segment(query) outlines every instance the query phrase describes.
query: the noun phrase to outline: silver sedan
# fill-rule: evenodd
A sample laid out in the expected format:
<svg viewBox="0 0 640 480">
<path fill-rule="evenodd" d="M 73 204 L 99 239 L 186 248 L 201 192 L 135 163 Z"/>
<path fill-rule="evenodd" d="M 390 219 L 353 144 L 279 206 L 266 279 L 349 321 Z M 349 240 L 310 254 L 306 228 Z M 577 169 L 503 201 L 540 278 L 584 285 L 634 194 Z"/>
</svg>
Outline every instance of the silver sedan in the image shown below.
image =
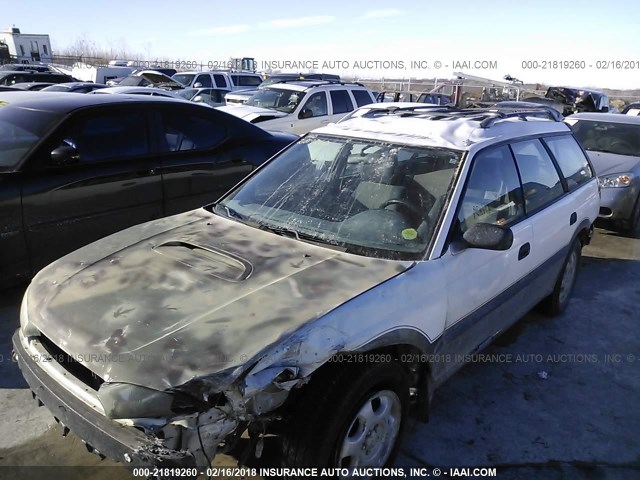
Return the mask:
<svg viewBox="0 0 640 480">
<path fill-rule="evenodd" d="M 640 225 L 640 117 L 627 115 L 600 113 L 579 113 L 570 116 L 566 119 L 586 151 L 596 171 L 601 189 L 601 199 L 600 218 L 609 221 L 615 229 L 639 234 Z"/>
</svg>

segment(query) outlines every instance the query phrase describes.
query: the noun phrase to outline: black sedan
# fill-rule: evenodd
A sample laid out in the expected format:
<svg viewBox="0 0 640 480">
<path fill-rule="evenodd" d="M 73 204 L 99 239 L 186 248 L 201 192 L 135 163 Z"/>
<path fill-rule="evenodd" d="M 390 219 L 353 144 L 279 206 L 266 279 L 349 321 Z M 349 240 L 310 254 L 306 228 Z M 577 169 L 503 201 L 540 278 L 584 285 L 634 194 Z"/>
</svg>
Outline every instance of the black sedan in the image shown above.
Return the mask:
<svg viewBox="0 0 640 480">
<path fill-rule="evenodd" d="M 72 76 L 55 72 L 15 71 L 0 71 L 0 85 L 11 86 L 21 83 L 45 82 L 50 84 L 70 82 L 77 81 Z"/>
<path fill-rule="evenodd" d="M 136 224 L 199 207 L 215 200 L 255 168 L 295 139 L 294 135 L 271 133 L 235 117 L 197 103 L 140 95 L 70 95 L 42 92 L 0 93 L 0 176 L 0 285 L 7 286 L 29 278 L 42 267 L 61 256 L 97 239 Z"/>
</svg>

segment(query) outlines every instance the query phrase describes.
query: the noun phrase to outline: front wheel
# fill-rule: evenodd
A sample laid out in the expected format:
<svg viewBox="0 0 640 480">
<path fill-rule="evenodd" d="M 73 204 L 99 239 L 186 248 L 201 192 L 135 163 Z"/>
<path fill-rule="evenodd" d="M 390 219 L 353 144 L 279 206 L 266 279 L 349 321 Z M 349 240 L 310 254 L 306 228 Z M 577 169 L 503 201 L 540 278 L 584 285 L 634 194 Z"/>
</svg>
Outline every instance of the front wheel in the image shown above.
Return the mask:
<svg viewBox="0 0 640 480">
<path fill-rule="evenodd" d="M 582 245 L 579 239 L 575 239 L 571 246 L 563 267 L 554 287 L 553 292 L 540 303 L 540 309 L 545 313 L 551 316 L 556 316 L 563 312 L 566 308 L 569 302 L 574 287 L 578 272 L 581 255 L 581 251 Z"/>
<path fill-rule="evenodd" d="M 391 465 L 397 453 L 406 422 L 409 400 L 409 387 L 407 375 L 396 363 L 365 363 L 352 365 L 346 368 L 341 365 L 323 372 L 309 383 L 296 402 L 297 407 L 289 419 L 289 426 L 282 439 L 284 465 L 291 467 L 312 466 L 334 468 L 382 467 Z"/>
</svg>

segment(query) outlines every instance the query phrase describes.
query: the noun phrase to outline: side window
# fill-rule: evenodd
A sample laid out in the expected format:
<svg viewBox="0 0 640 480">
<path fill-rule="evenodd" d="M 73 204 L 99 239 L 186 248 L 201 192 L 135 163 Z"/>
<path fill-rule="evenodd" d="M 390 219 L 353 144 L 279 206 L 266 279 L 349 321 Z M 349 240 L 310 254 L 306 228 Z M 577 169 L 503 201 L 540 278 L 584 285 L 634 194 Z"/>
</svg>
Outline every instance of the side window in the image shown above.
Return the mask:
<svg viewBox="0 0 640 480">
<path fill-rule="evenodd" d="M 300 111 L 299 118 L 308 118 L 315 117 L 324 116 L 328 115 L 328 107 L 327 100 L 325 92 L 316 92 L 309 97 L 302 110 Z M 305 112 L 311 112 L 309 114 Z"/>
<path fill-rule="evenodd" d="M 227 88 L 227 84 L 224 76 L 220 74 L 214 74 L 214 80 L 216 85 L 214 86 L 221 88 Z"/>
<path fill-rule="evenodd" d="M 350 98 L 346 90 L 331 90 L 330 92 L 333 109 L 333 114 L 347 113 L 353 110 L 353 106 Z"/>
<path fill-rule="evenodd" d="M 227 135 L 226 127 L 216 118 L 214 118 L 173 111 L 165 111 L 160 113 L 165 142 L 163 146 L 163 151 L 176 152 L 174 151 L 202 150 L 214 147 L 223 141 Z"/>
<path fill-rule="evenodd" d="M 593 174 L 586 157 L 584 153 L 573 136 L 567 135 L 566 136 L 550 137 L 543 140 L 549 148 L 556 160 L 567 182 L 569 189 L 572 189 L 592 178 Z"/>
<path fill-rule="evenodd" d="M 529 140 L 512 144 L 511 147 L 515 155 L 523 187 L 526 212 L 532 212 L 552 201 L 563 194 L 564 190 L 554 164 L 539 140 Z"/>
<path fill-rule="evenodd" d="M 233 79 L 236 86 L 240 86 L 255 87 L 259 86 L 263 82 L 259 76 L 245 75 L 234 75 Z"/>
<path fill-rule="evenodd" d="M 76 121 L 62 134 L 60 145 L 67 145 L 75 147 L 80 155 L 80 163 L 88 163 L 110 159 L 123 159 L 149 154 L 146 124 L 146 115 L 141 112 L 100 113 L 94 112 L 92 116 L 85 116 L 80 120 Z"/>
<path fill-rule="evenodd" d="M 368 92 L 364 90 L 355 89 L 351 91 L 355 99 L 357 106 L 360 107 L 368 104 L 375 103 Z"/>
<path fill-rule="evenodd" d="M 212 87 L 212 85 L 211 76 L 207 74 L 208 75 L 199 75 L 197 78 L 195 83 L 199 83 L 201 84 L 201 88 L 208 87 Z"/>
<path fill-rule="evenodd" d="M 475 156 L 473 166 L 459 210 L 458 217 L 460 228 L 463 233 L 473 225 L 477 223 L 487 223 L 499 225 L 509 225 L 523 217 L 524 213 L 521 187 L 514 161 L 508 146 L 504 146 L 483 151 Z"/>
</svg>

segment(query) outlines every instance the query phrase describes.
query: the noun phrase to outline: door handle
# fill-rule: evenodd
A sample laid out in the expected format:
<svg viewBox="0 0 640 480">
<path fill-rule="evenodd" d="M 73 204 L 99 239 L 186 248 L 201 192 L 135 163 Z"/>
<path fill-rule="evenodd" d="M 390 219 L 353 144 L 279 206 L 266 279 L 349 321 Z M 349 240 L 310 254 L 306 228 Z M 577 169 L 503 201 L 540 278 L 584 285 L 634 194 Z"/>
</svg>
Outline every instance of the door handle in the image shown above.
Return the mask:
<svg viewBox="0 0 640 480">
<path fill-rule="evenodd" d="M 527 242 L 520 247 L 518 254 L 518 261 L 522 260 L 523 259 L 529 255 L 530 251 L 530 243 Z"/>
<path fill-rule="evenodd" d="M 573 225 L 577 220 L 577 213 L 575 212 L 573 212 L 570 217 L 570 225 Z"/>
</svg>

